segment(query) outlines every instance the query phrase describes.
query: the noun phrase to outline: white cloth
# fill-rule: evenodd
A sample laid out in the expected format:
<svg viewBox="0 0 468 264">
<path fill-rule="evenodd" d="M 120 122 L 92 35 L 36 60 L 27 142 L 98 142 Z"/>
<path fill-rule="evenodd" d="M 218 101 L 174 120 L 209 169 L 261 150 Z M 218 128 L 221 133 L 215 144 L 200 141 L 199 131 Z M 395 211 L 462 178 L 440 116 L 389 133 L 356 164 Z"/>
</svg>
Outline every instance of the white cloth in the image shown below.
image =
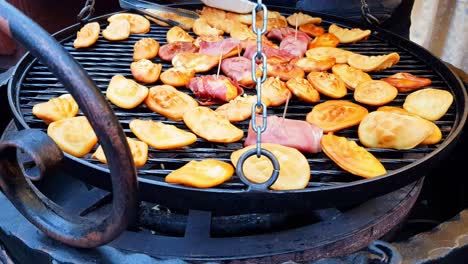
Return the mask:
<svg viewBox="0 0 468 264">
<path fill-rule="evenodd" d="M 462 70 L 468 74 L 468 22 L 466 18 L 468 11 L 468 0 L 415 0 L 412 15 L 412 24 L 410 30 L 410 39 L 429 50 L 436 56 Z"/>
</svg>

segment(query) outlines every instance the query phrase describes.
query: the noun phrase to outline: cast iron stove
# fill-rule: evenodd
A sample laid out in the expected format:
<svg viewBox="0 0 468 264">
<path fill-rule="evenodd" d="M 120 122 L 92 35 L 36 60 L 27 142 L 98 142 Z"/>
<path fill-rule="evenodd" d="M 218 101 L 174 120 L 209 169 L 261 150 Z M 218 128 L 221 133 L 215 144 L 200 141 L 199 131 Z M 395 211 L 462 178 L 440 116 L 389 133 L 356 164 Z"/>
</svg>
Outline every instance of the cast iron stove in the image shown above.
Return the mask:
<svg viewBox="0 0 468 264">
<path fill-rule="evenodd" d="M 161 179 L 169 171 L 152 168 L 139 171 L 141 201 L 137 219 L 118 237 L 106 246 L 89 250 L 80 250 L 58 243 L 39 232 L 11 207 L 10 203 L 1 203 L 6 213 L 0 220 L 5 239 L 13 239 L 6 246 L 12 250 L 16 244 L 34 249 L 32 253 L 63 261 L 67 258 L 78 263 L 94 259 L 102 260 L 109 256 L 108 252 L 116 252 L 112 259 L 134 253 L 160 258 L 183 259 L 193 261 L 223 261 L 227 262 L 276 263 L 290 260 L 302 262 L 325 257 L 342 256 L 364 248 L 373 241 L 382 237 L 402 222 L 416 201 L 421 188 L 423 176 L 452 149 L 466 120 L 466 93 L 460 82 L 446 66 L 423 49 L 390 33 L 373 28 L 375 33 L 367 42 L 348 46 L 350 50 L 372 55 L 398 51 L 402 58 L 401 64 L 388 71 L 372 75 L 376 79 L 404 70 L 433 79 L 433 84 L 438 88 L 451 90 L 455 95 L 455 104 L 444 119 L 436 123 L 442 127 L 444 141 L 439 146 L 420 148 L 407 152 L 372 150 L 391 171 L 387 176 L 371 180 L 359 180 L 343 172 L 323 157 L 308 157 L 310 163 L 318 166 L 315 178 L 304 191 L 251 193 L 236 177 L 221 188 L 204 191 L 165 185 Z M 27 128 L 45 129 L 30 114 L 31 106 L 69 89 L 97 131 L 104 148 L 118 150 L 108 157 L 121 162 L 111 162 L 112 188 L 107 170 L 91 160 L 78 160 L 66 155 L 64 165 L 48 171 L 47 177 L 29 177 L 37 182 L 26 181 L 14 183 L 12 178 L 5 178 L 10 199 L 19 203 L 19 209 L 44 232 L 53 237 L 81 247 L 89 247 L 95 243 L 90 235 L 98 232 L 98 241 L 108 241 L 124 227 L 124 223 L 134 209 L 134 199 L 125 200 L 121 197 L 133 197 L 135 190 L 126 147 L 122 144 L 124 136 L 113 113 L 126 125 L 129 117 L 150 114 L 146 111 L 126 113 L 107 107 L 98 91 L 103 89 L 113 73 L 127 71 L 128 61 L 123 54 L 130 55 L 134 36 L 119 45 L 100 43 L 98 49 L 81 52 L 70 50 L 70 42 L 79 25 L 65 30 L 55 36 L 62 44 L 34 42 L 34 34 L 15 20 L 15 16 L 7 16 L 11 21 L 12 35 L 23 40 L 34 55 L 27 55 L 18 66 L 10 82 L 9 96 L 15 122 L 4 133 L 19 135 L 29 142 Z M 189 149 L 190 157 L 183 151 L 170 158 L 155 152 L 152 166 L 158 166 L 162 161 L 171 163 L 170 171 L 189 158 L 199 158 L 196 153 L 206 147 L 206 142 L 197 142 L 199 148 Z M 42 193 L 51 199 L 37 208 L 24 207 L 26 200 L 15 199 L 15 188 L 25 191 L 32 185 L 32 194 Z M 55 62 L 46 56 L 60 46 L 65 47 L 89 73 L 85 73 L 71 58 L 59 56 Z M 56 159 L 30 154 L 19 158 L 20 163 L 28 165 L 32 157 L 37 165 L 46 165 Z M 392 255 L 392 249 L 376 241 L 371 247 L 373 252 Z M 304 109 L 299 102 L 291 102 L 291 118 L 300 118 Z M 333 21 L 343 25 L 362 26 L 330 16 L 321 15 L 328 26 Z M 164 43 L 163 37 L 165 30 L 155 26 L 149 34 Z M 30 152 L 23 141 L 12 141 L 13 147 Z M 55 65 L 50 69 L 60 78 L 56 78 L 34 56 L 49 64 Z M 85 237 L 69 230 L 80 231 L 80 221 L 85 221 Z M 43 146 L 55 151 L 49 143 L 39 142 L 38 152 L 45 152 Z M 105 228 L 108 222 L 112 230 L 108 232 L 92 226 L 93 222 Z M 58 225 L 49 219 L 58 219 L 55 214 L 64 217 L 63 225 Z M 356 137 L 355 130 L 341 132 L 350 138 Z M 8 164 L 15 166 L 13 156 L 10 151 Z M 286 15 L 295 10 L 277 8 Z M 84 91 L 80 85 L 98 88 Z M 98 85 L 87 82 L 89 74 Z M 395 103 L 401 103 L 404 97 L 400 94 Z M 75 215 L 80 217 L 68 219 L 62 215 Z M 103 215 L 116 217 L 100 221 Z M 218 147 L 214 154 L 225 153 Z M 228 146 L 224 150 L 231 151 L 236 146 Z M 20 222 L 24 228 L 13 229 Z M 103 23 L 106 16 L 95 19 Z M 38 130 L 30 131 L 42 138 Z M 118 219 L 117 224 L 112 225 L 112 219 Z M 103 125 L 102 116 L 109 121 Z M 113 187 L 115 195 L 108 194 Z M 99 109 L 102 117 L 95 116 Z M 83 78 L 71 78 L 79 74 Z M 7 166 L 8 172 L 15 168 Z M 45 214 L 36 214 L 44 209 Z M 240 126 L 246 130 L 246 124 Z"/>
</svg>

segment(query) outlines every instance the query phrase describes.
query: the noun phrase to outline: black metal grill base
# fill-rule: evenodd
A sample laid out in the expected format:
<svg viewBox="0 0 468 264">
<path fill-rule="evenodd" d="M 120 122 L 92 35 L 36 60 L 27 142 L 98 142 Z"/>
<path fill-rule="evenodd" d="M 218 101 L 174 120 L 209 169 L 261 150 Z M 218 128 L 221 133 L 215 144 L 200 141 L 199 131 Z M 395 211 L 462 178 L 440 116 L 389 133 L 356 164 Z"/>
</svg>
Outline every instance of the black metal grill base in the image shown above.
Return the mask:
<svg viewBox="0 0 468 264">
<path fill-rule="evenodd" d="M 282 263 L 289 260 L 301 263 L 327 257 L 334 257 L 347 255 L 365 248 L 371 242 L 382 237 L 401 224 L 417 200 L 422 184 L 422 180 L 396 191 L 351 208 L 332 208 L 294 215 L 278 214 L 285 217 L 284 221 L 273 221 L 278 215 L 216 216 L 210 212 L 190 210 L 187 214 L 180 212 L 168 214 L 144 204 L 139 216 L 139 223 L 125 232 L 109 245 L 90 250 L 81 250 L 69 247 L 47 237 L 26 220 L 10 203 L 1 193 L 0 195 L 0 240 L 19 263 L 29 263 L 33 259 L 39 263 L 49 263 L 53 261 L 71 263 L 104 262 L 109 263 L 152 263 L 158 259 L 181 259 L 197 262 L 215 261 L 229 263 Z M 109 194 L 104 191 L 87 185 L 61 170 L 36 185 L 42 192 L 71 213 L 91 217 L 98 211 L 107 209 Z M 269 223 L 272 229 L 256 230 L 252 218 L 259 218 L 259 226 L 268 226 L 265 219 L 274 219 Z M 287 217 L 304 217 L 304 215 L 315 215 L 315 221 L 296 221 Z M 241 233 L 234 231 L 238 225 L 242 226 L 246 223 L 254 227 Z M 179 229 L 170 224 L 172 218 L 174 223 L 182 219 Z M 5 133 L 15 131 L 12 122 Z M 223 231 L 223 226 L 232 229 Z M 283 223 L 294 223 L 289 226 Z"/>
<path fill-rule="evenodd" d="M 93 263 L 185 263 L 179 257 L 191 262 L 220 261 L 228 263 L 282 263 L 290 260 L 303 263 L 325 257 L 336 257 L 348 255 L 365 247 L 372 241 L 381 237 L 402 221 L 415 201 L 421 184 L 413 184 L 394 193 L 378 198 L 356 208 L 343 215 L 339 215 L 334 221 L 330 219 L 315 225 L 299 228 L 311 230 L 302 232 L 302 243 L 308 244 L 310 248 L 303 251 L 265 255 L 261 256 L 258 252 L 263 249 L 270 247 L 272 251 L 281 244 L 289 244 L 292 250 L 295 242 L 282 240 L 281 237 L 287 236 L 294 240 L 298 237 L 293 230 L 284 231 L 277 235 L 273 233 L 266 235 L 271 242 L 266 242 L 261 235 L 252 240 L 256 243 L 250 248 L 250 252 L 239 252 L 248 238 L 237 237 L 227 238 L 228 242 L 224 243 L 217 243 L 215 239 L 210 238 L 198 233 L 200 226 L 192 226 L 187 229 L 184 237 L 157 236 L 145 231 L 127 231 L 110 245 L 91 250 L 80 250 L 66 246 L 47 237 L 38 230 L 21 215 L 15 209 L 0 192 L 0 240 L 16 263 L 29 263 L 33 260 L 38 263 Z M 206 219 L 206 212 L 193 212 L 189 215 L 195 221 Z M 374 213 L 378 213 L 376 219 L 363 219 L 370 216 Z M 232 253 L 223 257 L 215 254 L 227 254 Z M 172 260 L 169 262 L 162 262 L 162 260 Z M 400 199 L 404 199 L 398 202 L 392 202 Z M 196 250 L 201 250 L 202 254 Z"/>
</svg>

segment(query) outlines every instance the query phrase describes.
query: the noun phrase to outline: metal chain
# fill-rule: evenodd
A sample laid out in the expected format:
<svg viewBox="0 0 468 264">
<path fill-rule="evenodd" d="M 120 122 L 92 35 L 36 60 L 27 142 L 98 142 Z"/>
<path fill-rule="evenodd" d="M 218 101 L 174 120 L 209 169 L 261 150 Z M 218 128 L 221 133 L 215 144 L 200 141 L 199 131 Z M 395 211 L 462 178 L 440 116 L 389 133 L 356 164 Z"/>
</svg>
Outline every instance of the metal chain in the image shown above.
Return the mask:
<svg viewBox="0 0 468 264">
<path fill-rule="evenodd" d="M 85 24 L 90 19 L 93 14 L 95 10 L 95 0 L 86 0 L 86 2 L 84 6 L 81 10 L 77 16 L 77 20 L 82 24 Z"/>
<path fill-rule="evenodd" d="M 261 97 L 261 85 L 265 82 L 267 75 L 267 59 L 266 55 L 262 52 L 262 36 L 266 33 L 267 29 L 267 8 L 262 2 L 262 0 L 257 0 L 257 5 L 252 11 L 252 31 L 256 34 L 257 40 L 257 50 L 255 54 L 251 57 L 252 75 L 252 79 L 255 80 L 256 85 L 257 97 L 257 102 L 252 105 L 252 116 L 251 120 L 253 129 L 257 135 L 257 143 L 256 147 L 257 153 L 257 157 L 260 157 L 262 152 L 261 149 L 261 134 L 266 130 L 267 124 L 267 109 L 266 105 L 262 102 Z M 257 28 L 257 10 L 261 10 L 263 15 L 263 23 L 261 29 Z M 256 65 L 257 60 L 262 60 L 262 76 L 257 76 L 256 72 L 257 64 Z M 262 122 L 261 126 L 257 125 L 257 121 L 256 116 L 257 109 L 261 109 L 262 113 Z"/>
<path fill-rule="evenodd" d="M 266 192 L 275 183 L 279 176 L 280 166 L 279 162 L 272 152 L 261 148 L 261 134 L 267 129 L 267 108 L 261 99 L 261 89 L 262 83 L 267 79 L 267 58 L 262 49 L 262 36 L 267 32 L 267 10 L 266 5 L 262 4 L 262 0 L 257 0 L 257 5 L 252 11 L 252 29 L 257 38 L 257 51 L 251 58 L 251 67 L 252 79 L 256 81 L 257 102 L 252 105 L 251 113 L 251 121 L 252 129 L 256 132 L 257 136 L 256 149 L 251 149 L 243 153 L 239 158 L 236 168 L 236 174 L 239 176 L 240 180 L 248 186 L 247 191 L 255 191 Z M 273 167 L 272 175 L 265 182 L 259 183 L 255 183 L 251 181 L 244 175 L 243 166 L 246 160 L 255 154 L 259 159 L 262 155 L 270 160 Z M 263 20 L 262 28 L 257 28 L 257 11 L 261 10 L 263 14 Z M 262 76 L 257 76 L 256 71 L 257 67 L 256 60 L 262 60 Z M 256 111 L 261 108 L 262 113 L 261 117 L 262 119 L 261 126 L 257 124 Z"/>
</svg>

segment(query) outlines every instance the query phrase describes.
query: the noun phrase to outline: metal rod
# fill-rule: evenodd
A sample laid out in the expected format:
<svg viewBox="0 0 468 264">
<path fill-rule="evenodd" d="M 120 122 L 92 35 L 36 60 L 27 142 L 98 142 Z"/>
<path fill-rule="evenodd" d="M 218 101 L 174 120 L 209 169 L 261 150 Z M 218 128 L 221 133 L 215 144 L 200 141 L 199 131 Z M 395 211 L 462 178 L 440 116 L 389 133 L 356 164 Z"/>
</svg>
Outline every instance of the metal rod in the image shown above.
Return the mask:
<svg viewBox="0 0 468 264">
<path fill-rule="evenodd" d="M 38 228 L 51 237 L 72 246 L 88 248 L 103 245 L 113 240 L 125 230 L 127 226 L 136 216 L 138 204 L 137 195 L 137 177 L 131 153 L 123 130 L 113 111 L 101 92 L 84 69 L 59 43 L 37 24 L 4 0 L 0 0 L 0 29 L 8 34 L 18 41 L 53 72 L 58 79 L 76 100 L 80 108 L 90 122 L 103 148 L 109 163 L 109 168 L 111 173 L 113 193 L 112 209 L 109 214 L 98 215 L 102 218 L 97 220 L 68 215 L 50 200 L 31 187 L 27 182 L 23 171 L 19 168 L 16 155 L 11 154 L 18 149 L 31 150 L 30 156 L 41 155 L 34 148 L 35 143 L 40 145 L 41 141 L 31 141 L 27 144 L 21 139 L 25 136 L 20 134 L 6 142 L 0 142 L 0 187 L 19 211 Z M 40 162 L 48 157 L 41 157 L 36 160 Z M 48 140 L 46 135 L 42 142 Z"/>
</svg>

